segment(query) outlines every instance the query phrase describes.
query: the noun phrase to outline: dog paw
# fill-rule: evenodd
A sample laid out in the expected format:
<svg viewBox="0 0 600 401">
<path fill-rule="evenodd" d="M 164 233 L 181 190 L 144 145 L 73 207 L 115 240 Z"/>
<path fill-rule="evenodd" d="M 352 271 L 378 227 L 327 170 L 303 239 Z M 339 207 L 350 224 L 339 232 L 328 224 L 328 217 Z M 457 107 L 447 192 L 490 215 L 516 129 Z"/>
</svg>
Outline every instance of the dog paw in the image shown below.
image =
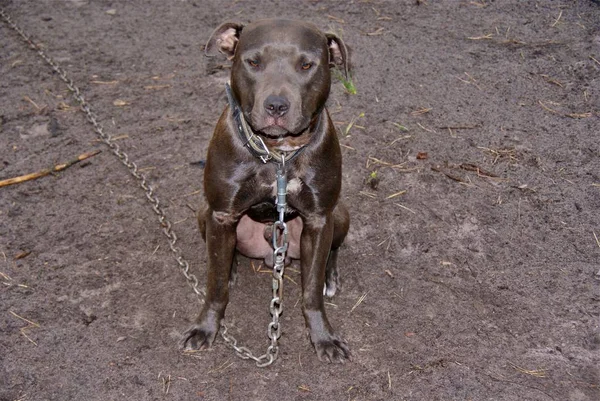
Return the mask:
<svg viewBox="0 0 600 401">
<path fill-rule="evenodd" d="M 338 285 L 336 281 L 331 281 L 333 282 L 328 282 L 324 285 L 323 294 L 326 298 L 331 298 L 336 294 Z"/>
<path fill-rule="evenodd" d="M 210 347 L 214 341 L 217 333 L 215 330 L 208 329 L 202 325 L 196 324 L 192 326 L 184 333 L 180 342 L 180 348 L 186 350 L 202 350 L 206 349 Z"/>
<path fill-rule="evenodd" d="M 333 336 L 328 340 L 323 340 L 313 343 L 319 360 L 323 362 L 334 363 L 344 363 L 348 360 L 351 360 L 351 353 L 346 341 L 337 336 Z"/>
</svg>

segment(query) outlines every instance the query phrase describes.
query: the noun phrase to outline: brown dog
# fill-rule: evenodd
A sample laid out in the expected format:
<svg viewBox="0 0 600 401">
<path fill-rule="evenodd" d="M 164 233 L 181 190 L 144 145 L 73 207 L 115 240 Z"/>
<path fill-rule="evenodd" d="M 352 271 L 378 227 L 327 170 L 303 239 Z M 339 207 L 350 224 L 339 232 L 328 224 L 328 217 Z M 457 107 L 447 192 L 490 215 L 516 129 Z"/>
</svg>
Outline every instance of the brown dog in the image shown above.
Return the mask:
<svg viewBox="0 0 600 401">
<path fill-rule="evenodd" d="M 204 348 L 211 345 L 219 329 L 229 299 L 229 283 L 235 273 L 234 256 L 236 250 L 247 257 L 264 259 L 269 266 L 273 266 L 273 249 L 269 243 L 270 228 L 278 217 L 275 204 L 276 190 L 276 171 L 283 156 L 288 184 L 285 218 L 289 232 L 288 258 L 301 259 L 303 312 L 312 343 L 320 360 L 342 363 L 351 356 L 347 344 L 331 327 L 324 310 L 324 295 L 333 296 L 339 284 L 336 264 L 337 252 L 348 231 L 349 217 L 346 208 L 338 202 L 341 184 L 341 153 L 335 128 L 325 107 L 330 90 L 330 66 L 338 66 L 347 74 L 348 60 L 345 44 L 335 35 L 325 34 L 309 23 L 286 20 L 264 20 L 245 26 L 235 23 L 225 23 L 214 31 L 205 47 L 207 55 L 216 48 L 232 60 L 230 104 L 221 115 L 209 145 L 204 180 L 206 204 L 198 215 L 200 229 L 207 246 L 208 270 L 206 302 L 194 325 L 184 335 L 182 346 L 193 349 Z"/>
</svg>

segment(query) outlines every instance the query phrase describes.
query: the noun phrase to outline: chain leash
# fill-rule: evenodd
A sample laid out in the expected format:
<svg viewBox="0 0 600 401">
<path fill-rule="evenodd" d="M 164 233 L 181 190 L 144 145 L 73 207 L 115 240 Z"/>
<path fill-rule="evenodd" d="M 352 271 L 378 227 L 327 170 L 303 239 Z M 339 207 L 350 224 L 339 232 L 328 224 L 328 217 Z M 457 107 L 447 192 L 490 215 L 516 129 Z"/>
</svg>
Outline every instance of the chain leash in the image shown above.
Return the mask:
<svg viewBox="0 0 600 401">
<path fill-rule="evenodd" d="M 265 367 L 270 365 L 277 359 L 279 351 L 278 341 L 281 335 L 281 326 L 279 318 L 283 310 L 283 279 L 288 243 L 288 230 L 284 218 L 286 208 L 287 180 L 285 168 L 285 156 L 282 156 L 281 162 L 278 166 L 276 173 L 277 196 L 276 203 L 279 219 L 273 225 L 272 237 L 273 253 L 273 261 L 272 298 L 269 309 L 273 320 L 268 324 L 267 334 L 271 342 L 267 349 L 266 353 L 259 357 L 255 357 L 247 347 L 238 347 L 237 342 L 234 338 L 227 334 L 227 328 L 222 324 L 223 329 L 221 333 L 222 338 L 236 351 L 237 356 L 243 359 L 253 359 L 258 367 Z"/>
<path fill-rule="evenodd" d="M 105 133 L 103 128 L 92 108 L 82 95 L 80 90 L 68 76 L 65 70 L 49 56 L 20 28 L 4 10 L 0 7 L 0 15 L 7 25 L 21 37 L 24 42 L 46 62 L 66 85 L 74 99 L 79 103 L 80 108 L 98 136 L 112 152 L 138 181 L 139 186 L 145 191 L 145 195 L 157 217 L 163 233 L 167 239 L 172 254 L 188 284 L 197 296 L 200 303 L 204 303 L 205 292 L 199 288 L 199 280 L 190 270 L 190 266 L 183 256 L 180 248 L 176 246 L 178 238 L 172 228 L 172 224 L 167 217 L 153 188 L 148 182 L 144 174 L 139 172 L 136 163 L 130 160 L 127 154 L 122 150 L 109 134 Z M 268 327 L 268 335 L 271 341 L 266 353 L 258 358 L 246 347 L 237 345 L 237 340 L 228 333 L 228 328 L 224 322 L 221 323 L 221 336 L 228 345 L 233 348 L 237 356 L 243 359 L 253 359 L 258 367 L 265 367 L 271 365 L 277 358 L 279 349 L 277 343 L 281 333 L 281 327 L 279 323 L 279 316 L 282 311 L 283 270 L 287 248 L 287 228 L 283 220 L 283 214 L 285 210 L 285 195 L 286 191 L 285 162 L 283 161 L 277 171 L 278 210 L 280 214 L 280 220 L 273 225 L 274 262 L 273 275 L 273 298 L 270 305 L 272 320 Z M 279 246 L 279 230 L 283 230 L 283 240 Z M 280 181 L 285 185 L 280 189 Z M 280 199 L 280 192 L 284 193 Z M 282 180 L 279 174 L 283 174 Z M 283 202 L 281 207 L 279 201 Z"/>
<path fill-rule="evenodd" d="M 172 229 L 172 224 L 167 218 L 161 205 L 159 200 L 154 193 L 154 189 L 147 181 L 145 176 L 139 172 L 136 164 L 130 160 L 127 154 L 121 150 L 119 146 L 115 143 L 110 135 L 106 134 L 96 115 L 82 95 L 79 89 L 67 75 L 66 71 L 59 66 L 54 60 L 45 53 L 39 45 L 36 45 L 24 31 L 16 25 L 3 9 L 0 9 L 0 14 L 4 20 L 29 46 L 33 50 L 53 69 L 64 82 L 74 98 L 79 104 L 87 119 L 91 123 L 100 139 L 110 148 L 112 152 L 138 181 L 146 196 L 158 218 L 162 231 L 168 240 L 169 246 L 180 269 L 192 289 L 199 298 L 202 304 L 204 293 L 199 288 L 199 283 L 197 277 L 189 271 L 190 267 L 189 263 L 182 257 L 180 248 L 176 247 L 177 236 Z"/>
</svg>

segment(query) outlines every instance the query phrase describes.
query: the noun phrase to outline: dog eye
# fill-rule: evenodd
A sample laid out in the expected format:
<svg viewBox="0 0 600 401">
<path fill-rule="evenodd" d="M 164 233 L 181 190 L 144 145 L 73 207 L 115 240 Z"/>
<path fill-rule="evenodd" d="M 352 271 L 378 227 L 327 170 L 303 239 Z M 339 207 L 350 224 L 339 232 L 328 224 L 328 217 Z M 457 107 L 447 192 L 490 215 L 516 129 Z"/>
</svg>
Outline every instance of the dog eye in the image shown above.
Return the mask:
<svg viewBox="0 0 600 401">
<path fill-rule="evenodd" d="M 313 67 L 313 63 L 309 62 L 303 62 L 301 65 L 301 69 L 305 71 L 306 71 L 312 68 Z"/>
<path fill-rule="evenodd" d="M 258 60 L 252 59 L 248 59 L 247 62 L 252 68 L 258 68 L 260 64 Z"/>
</svg>

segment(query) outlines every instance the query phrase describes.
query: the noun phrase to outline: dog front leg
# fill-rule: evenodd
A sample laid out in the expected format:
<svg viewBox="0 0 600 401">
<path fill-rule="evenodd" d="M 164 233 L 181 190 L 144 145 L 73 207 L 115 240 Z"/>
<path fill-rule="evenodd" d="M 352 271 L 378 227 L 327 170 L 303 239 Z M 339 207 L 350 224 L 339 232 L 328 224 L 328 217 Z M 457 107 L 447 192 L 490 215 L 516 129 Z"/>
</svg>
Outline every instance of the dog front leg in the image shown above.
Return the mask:
<svg viewBox="0 0 600 401">
<path fill-rule="evenodd" d="M 331 249 L 334 231 L 334 223 L 332 213 L 322 216 L 314 216 L 305 218 L 301 239 L 301 259 L 303 302 L 303 311 L 307 327 L 308 327 L 311 341 L 317 353 L 318 358 L 322 361 L 337 362 L 343 362 L 350 357 L 350 351 L 345 341 L 334 331 L 325 314 L 323 292 L 326 274 L 326 266 L 329 253 Z"/>
<path fill-rule="evenodd" d="M 205 237 L 207 249 L 207 282 L 205 303 L 195 323 L 183 334 L 182 347 L 188 349 L 204 349 L 209 347 L 213 342 L 219 330 L 221 321 L 223 319 L 229 296 L 229 280 L 236 244 L 236 228 L 238 220 L 233 215 L 222 212 L 215 212 L 208 208 L 203 221 L 205 225 Z"/>
</svg>

